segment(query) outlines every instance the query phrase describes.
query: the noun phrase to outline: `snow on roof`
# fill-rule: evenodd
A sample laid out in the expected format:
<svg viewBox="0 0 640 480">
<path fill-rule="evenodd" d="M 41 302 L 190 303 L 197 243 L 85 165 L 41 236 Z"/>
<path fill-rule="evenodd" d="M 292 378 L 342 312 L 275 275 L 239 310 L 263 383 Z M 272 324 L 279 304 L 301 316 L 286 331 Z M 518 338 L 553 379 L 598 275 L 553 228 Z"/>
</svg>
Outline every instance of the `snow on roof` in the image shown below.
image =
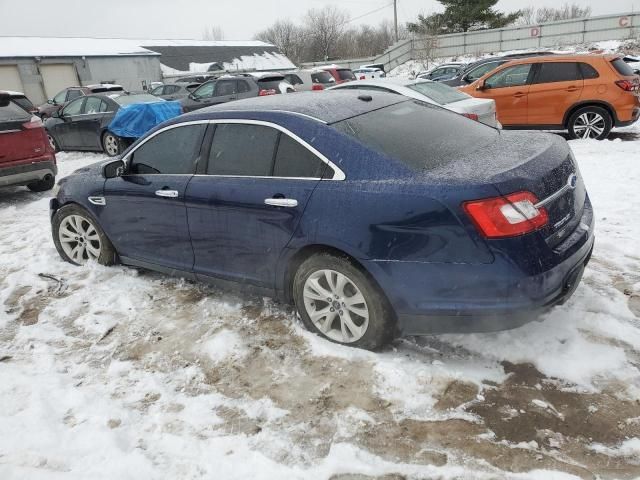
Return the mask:
<svg viewBox="0 0 640 480">
<path fill-rule="evenodd" d="M 0 57 L 66 57 L 91 56 L 160 55 L 148 47 L 246 47 L 250 48 L 263 47 L 274 47 L 270 44 L 258 41 L 218 41 L 155 39 L 122 39 L 100 38 L 70 37 L 36 37 L 0 36 Z"/>
</svg>

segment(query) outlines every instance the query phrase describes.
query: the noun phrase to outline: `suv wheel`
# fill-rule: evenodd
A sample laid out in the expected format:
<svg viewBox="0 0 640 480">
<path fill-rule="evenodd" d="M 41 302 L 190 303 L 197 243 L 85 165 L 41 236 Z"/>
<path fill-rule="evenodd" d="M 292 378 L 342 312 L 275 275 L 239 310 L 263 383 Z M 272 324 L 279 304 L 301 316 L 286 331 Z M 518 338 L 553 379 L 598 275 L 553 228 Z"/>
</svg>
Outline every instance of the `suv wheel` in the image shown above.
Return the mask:
<svg viewBox="0 0 640 480">
<path fill-rule="evenodd" d="M 373 350 L 378 349 L 392 339 L 395 324 L 392 311 L 385 297 L 367 276 L 347 259 L 327 254 L 317 254 L 310 257 L 302 263 L 295 275 L 293 286 L 294 300 L 299 313 L 306 328 L 335 343 Z"/>
<path fill-rule="evenodd" d="M 104 152 L 110 157 L 114 157 L 120 154 L 122 150 L 122 143 L 120 137 L 117 136 L 110 132 L 106 132 L 103 136 L 102 140 L 102 144 Z"/>
<path fill-rule="evenodd" d="M 75 204 L 62 206 L 54 215 L 52 221 L 52 231 L 54 243 L 59 254 L 65 261 L 77 265 L 82 265 L 90 261 L 96 261 L 103 265 L 111 265 L 116 263 L 116 252 L 113 246 L 97 222 L 89 212 Z"/>
<path fill-rule="evenodd" d="M 48 132 L 47 133 L 47 138 L 49 143 L 51 147 L 54 151 L 55 153 L 59 152 L 59 148 L 57 143 L 54 137 Z"/>
<path fill-rule="evenodd" d="M 27 188 L 34 192 L 42 192 L 50 190 L 55 186 L 55 177 L 51 175 L 43 179 L 29 184 L 28 183 Z"/>
<path fill-rule="evenodd" d="M 595 106 L 587 106 L 579 109 L 571 115 L 568 124 L 569 135 L 573 139 L 593 139 L 602 140 L 607 138 L 613 126 L 612 118 L 609 112 L 604 108 Z"/>
</svg>

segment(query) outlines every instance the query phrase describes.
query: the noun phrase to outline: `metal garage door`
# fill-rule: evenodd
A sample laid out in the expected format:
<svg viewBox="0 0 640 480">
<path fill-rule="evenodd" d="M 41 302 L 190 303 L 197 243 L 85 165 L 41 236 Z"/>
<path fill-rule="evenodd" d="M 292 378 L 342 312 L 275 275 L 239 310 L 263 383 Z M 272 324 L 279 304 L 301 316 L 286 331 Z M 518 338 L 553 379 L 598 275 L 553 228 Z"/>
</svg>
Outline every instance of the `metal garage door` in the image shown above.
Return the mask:
<svg viewBox="0 0 640 480">
<path fill-rule="evenodd" d="M 52 98 L 60 91 L 67 87 L 79 85 L 77 74 L 73 64 L 41 64 L 39 67 L 45 89 L 46 94 L 48 98 Z"/>
<path fill-rule="evenodd" d="M 17 66 L 13 65 L 0 65 L 0 90 L 9 90 L 13 91 L 24 92 L 23 87 Z"/>
</svg>

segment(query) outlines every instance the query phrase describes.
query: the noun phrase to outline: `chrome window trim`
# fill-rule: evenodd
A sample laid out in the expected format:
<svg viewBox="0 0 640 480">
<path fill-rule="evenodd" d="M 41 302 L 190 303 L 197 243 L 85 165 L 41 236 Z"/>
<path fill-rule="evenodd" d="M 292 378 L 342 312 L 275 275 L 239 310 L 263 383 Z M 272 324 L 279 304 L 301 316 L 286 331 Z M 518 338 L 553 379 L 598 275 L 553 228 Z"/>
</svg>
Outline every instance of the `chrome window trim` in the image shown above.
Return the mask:
<svg viewBox="0 0 640 480">
<path fill-rule="evenodd" d="M 579 180 L 575 173 L 574 173 L 569 176 L 566 184 L 558 190 L 539 202 L 534 205 L 535 208 L 540 208 L 545 206 L 554 201 L 563 195 L 567 192 L 571 190 L 575 190 L 576 187 L 571 184 L 572 180 L 574 176 Z"/>
<path fill-rule="evenodd" d="M 328 166 L 333 169 L 334 173 L 333 178 L 324 178 L 319 180 L 332 181 L 341 181 L 346 179 L 346 176 L 342 170 L 325 156 L 305 141 L 284 127 L 275 123 L 259 120 L 237 119 L 210 119 L 208 120 L 198 120 L 173 124 L 159 130 L 146 138 L 132 150 L 122 159 L 128 168 L 130 158 L 136 151 L 150 140 L 156 136 L 168 130 L 185 126 L 203 124 L 240 124 L 266 126 L 277 130 L 285 134 L 306 148 Z M 216 175 L 196 174 L 193 176 L 207 176 L 243 178 L 258 178 L 318 180 L 318 178 L 304 177 L 300 178 L 296 177 L 253 176 L 231 175 Z"/>
</svg>

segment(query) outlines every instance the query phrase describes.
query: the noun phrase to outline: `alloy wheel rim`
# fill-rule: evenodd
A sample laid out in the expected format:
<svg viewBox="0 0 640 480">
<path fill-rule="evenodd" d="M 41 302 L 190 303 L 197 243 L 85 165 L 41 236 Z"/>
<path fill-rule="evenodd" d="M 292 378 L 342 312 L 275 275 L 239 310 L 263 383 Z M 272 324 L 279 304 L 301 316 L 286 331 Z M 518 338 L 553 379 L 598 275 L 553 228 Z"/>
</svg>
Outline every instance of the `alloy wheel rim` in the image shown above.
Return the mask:
<svg viewBox="0 0 640 480">
<path fill-rule="evenodd" d="M 595 138 L 599 137 L 604 131 L 606 127 L 606 123 L 604 119 L 600 114 L 592 112 L 585 112 L 576 119 L 574 126 L 574 131 L 577 137 L 584 139 Z"/>
<path fill-rule="evenodd" d="M 364 296 L 354 282 L 342 273 L 332 270 L 324 269 L 312 273 L 305 282 L 303 290 L 303 298 L 306 311 L 315 327 L 326 336 L 334 341 L 342 343 L 354 343 L 363 337 L 368 329 L 369 321 L 369 311 Z"/>
<path fill-rule="evenodd" d="M 116 139 L 112 136 L 108 134 L 105 138 L 105 148 L 109 154 L 113 156 L 117 154 L 118 152 L 118 148 Z"/>
<path fill-rule="evenodd" d="M 61 221 L 58 231 L 58 236 L 61 246 L 68 257 L 78 264 L 83 264 L 91 260 L 96 260 L 100 257 L 101 249 L 101 242 L 96 228 L 91 221 L 84 217 L 79 215 L 69 215 Z"/>
<path fill-rule="evenodd" d="M 50 134 L 47 134 L 47 137 L 50 145 L 53 150 L 56 150 L 56 147 L 55 142 L 53 138 Z"/>
</svg>

